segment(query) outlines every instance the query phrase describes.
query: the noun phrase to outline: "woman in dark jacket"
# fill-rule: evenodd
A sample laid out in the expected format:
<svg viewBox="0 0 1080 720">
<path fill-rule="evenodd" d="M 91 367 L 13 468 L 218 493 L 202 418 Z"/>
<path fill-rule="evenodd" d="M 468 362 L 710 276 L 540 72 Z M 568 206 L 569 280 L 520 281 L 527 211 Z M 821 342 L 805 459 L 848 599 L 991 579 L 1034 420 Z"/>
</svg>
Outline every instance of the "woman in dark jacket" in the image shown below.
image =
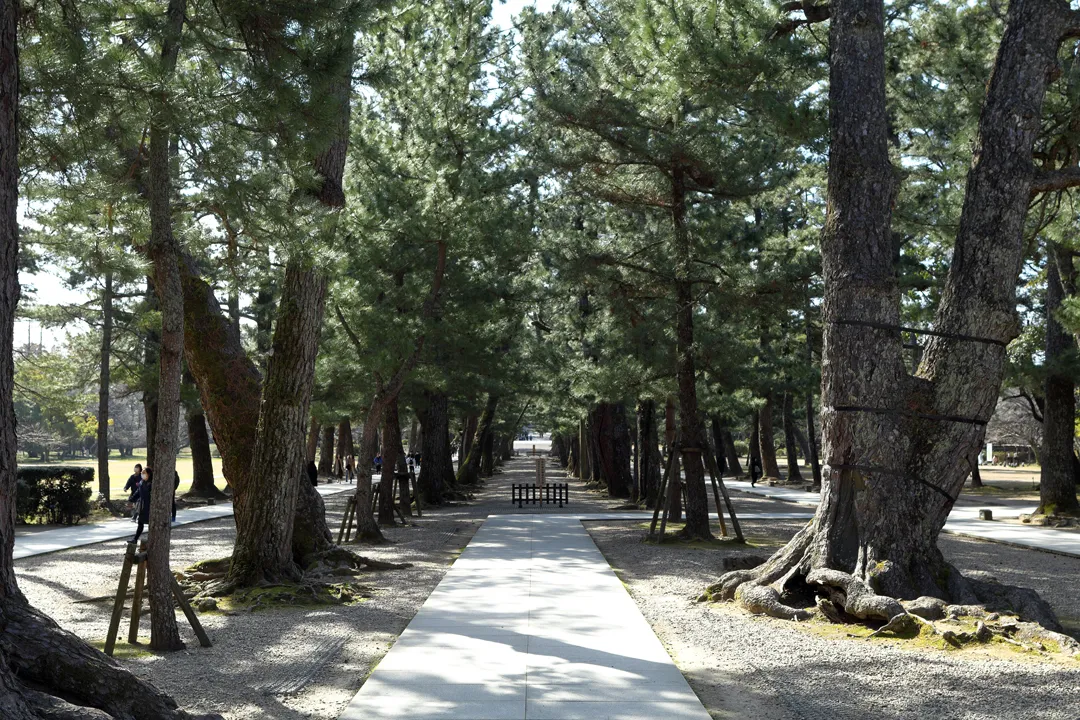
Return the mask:
<svg viewBox="0 0 1080 720">
<path fill-rule="evenodd" d="M 149 466 L 143 469 L 143 480 L 139 487 L 139 499 L 140 503 L 137 530 L 134 536 L 130 542 L 135 543 L 139 538 L 149 520 L 152 488 L 152 470 Z"/>
</svg>

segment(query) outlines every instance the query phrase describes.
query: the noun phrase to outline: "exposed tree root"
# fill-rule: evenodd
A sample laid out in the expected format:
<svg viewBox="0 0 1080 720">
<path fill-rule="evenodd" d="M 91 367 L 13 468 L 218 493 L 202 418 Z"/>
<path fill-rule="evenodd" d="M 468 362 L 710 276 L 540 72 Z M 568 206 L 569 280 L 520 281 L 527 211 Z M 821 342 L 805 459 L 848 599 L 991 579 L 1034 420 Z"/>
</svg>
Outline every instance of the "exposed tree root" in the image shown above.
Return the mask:
<svg viewBox="0 0 1080 720">
<path fill-rule="evenodd" d="M 408 563 L 392 563 L 368 558 L 341 546 L 334 545 L 329 548 L 312 553 L 304 558 L 303 577 L 294 582 L 288 583 L 267 581 L 251 585 L 244 585 L 229 577 L 230 558 L 201 561 L 176 575 L 186 594 L 198 601 L 214 598 L 221 598 L 245 593 L 249 588 L 295 587 L 299 593 L 310 593 L 312 588 L 317 590 L 339 585 L 341 582 L 327 583 L 323 579 L 353 577 L 364 571 L 383 571 L 404 569 L 412 566 Z M 211 607 L 206 603 L 202 603 L 202 607 Z"/>
<path fill-rule="evenodd" d="M 67 631 L 20 599 L 7 601 L 0 608 L 0 713 L 5 720 L 37 720 L 191 720 L 196 717 L 178 708 L 174 700 Z M 203 720 L 220 719 L 219 715 L 203 715 Z"/>
<path fill-rule="evenodd" d="M 394 563 L 376 560 L 360 555 L 346 548 L 339 546 L 335 546 L 331 548 L 305 557 L 305 573 L 317 573 L 321 570 L 340 568 L 361 569 L 380 571 L 405 569 L 411 567 L 411 563 Z"/>
<path fill-rule="evenodd" d="M 899 568 L 889 561 L 875 563 L 865 577 L 829 567 L 814 567 L 814 526 L 813 522 L 796 534 L 787 545 L 765 563 L 753 569 L 728 572 L 706 590 L 702 600 L 734 600 L 750 611 L 784 619 L 806 619 L 814 610 L 834 622 L 887 623 L 897 616 L 909 613 L 928 620 L 936 620 L 949 614 L 979 617 L 988 613 L 1012 613 L 1022 621 L 1040 624 L 1045 630 L 1060 633 L 1062 629 L 1049 605 L 1034 590 L 1005 585 L 986 573 L 972 572 L 965 576 L 939 556 L 930 565 Z"/>
<path fill-rule="evenodd" d="M 870 587 L 850 574 L 830 569 L 820 569 L 810 572 L 806 577 L 806 582 L 812 586 L 819 586 L 833 604 L 843 608 L 846 613 L 861 620 L 882 620 L 887 621 L 906 612 L 899 602 L 892 598 L 876 594 Z"/>
<path fill-rule="evenodd" d="M 735 594 L 735 599 L 745 608 L 751 612 L 789 620 L 808 620 L 813 617 L 813 613 L 786 605 L 781 602 L 779 593 L 772 587 L 746 583 L 738 587 Z"/>
</svg>

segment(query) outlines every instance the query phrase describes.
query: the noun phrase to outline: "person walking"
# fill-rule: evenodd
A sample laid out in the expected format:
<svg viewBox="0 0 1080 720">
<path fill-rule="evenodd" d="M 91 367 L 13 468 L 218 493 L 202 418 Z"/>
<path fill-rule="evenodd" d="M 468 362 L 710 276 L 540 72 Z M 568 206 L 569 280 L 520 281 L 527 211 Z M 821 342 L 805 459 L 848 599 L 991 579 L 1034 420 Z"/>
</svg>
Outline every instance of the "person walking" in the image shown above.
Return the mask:
<svg viewBox="0 0 1080 720">
<path fill-rule="evenodd" d="M 308 478 L 313 487 L 318 487 L 318 470 L 315 462 L 312 460 L 307 463 L 306 471 Z"/>
<path fill-rule="evenodd" d="M 131 522 L 137 522 L 139 512 L 138 499 L 138 490 L 142 480 L 143 469 L 141 464 L 137 463 L 134 467 L 134 473 L 128 478 L 123 490 L 129 494 L 129 502 L 133 503 Z"/>
<path fill-rule="evenodd" d="M 756 483 L 763 475 L 762 463 L 760 457 L 755 455 L 751 459 L 751 465 L 750 470 L 752 487 L 756 486 Z"/>
<path fill-rule="evenodd" d="M 355 457 L 350 453 L 346 458 L 345 465 L 345 475 L 347 483 L 352 483 L 355 477 Z"/>
<path fill-rule="evenodd" d="M 178 472 L 174 470 L 174 484 L 172 500 L 172 513 L 171 522 L 175 523 L 176 521 L 177 508 L 176 499 L 176 493 L 180 484 L 180 480 Z"/>
<path fill-rule="evenodd" d="M 151 500 L 152 484 L 152 469 L 149 467 L 145 467 L 142 473 L 142 480 L 139 486 L 138 494 L 139 496 L 139 504 L 138 523 L 136 533 L 130 542 L 135 543 L 138 541 L 144 529 L 149 520 Z"/>
</svg>

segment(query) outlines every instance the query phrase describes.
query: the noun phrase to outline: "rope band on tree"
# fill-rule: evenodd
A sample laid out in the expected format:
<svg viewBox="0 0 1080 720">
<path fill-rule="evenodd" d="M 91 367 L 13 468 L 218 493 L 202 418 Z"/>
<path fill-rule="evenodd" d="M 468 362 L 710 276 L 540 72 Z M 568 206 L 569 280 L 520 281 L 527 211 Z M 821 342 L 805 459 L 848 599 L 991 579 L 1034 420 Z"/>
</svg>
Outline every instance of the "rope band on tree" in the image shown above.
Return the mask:
<svg viewBox="0 0 1080 720">
<path fill-rule="evenodd" d="M 859 406 L 838 406 L 830 406 L 834 411 L 843 412 L 866 412 L 876 414 L 892 414 L 929 420 L 947 422 L 966 423 L 974 425 L 986 425 L 988 420 L 960 416 L 925 413 L 897 408 L 878 408 Z"/>
<path fill-rule="evenodd" d="M 833 324 L 866 327 L 898 333 L 908 332 L 919 335 L 926 335 L 962 341 L 994 345 L 1004 348 L 1009 344 L 1001 340 L 955 333 L 948 333 L 940 331 L 922 329 L 872 321 L 849 319 L 835 319 L 826 321 Z"/>
<path fill-rule="evenodd" d="M 943 489 L 938 486 L 910 473 L 892 470 L 887 468 L 850 464 L 828 464 L 832 469 L 839 470 L 855 470 L 859 472 L 881 474 L 914 480 L 919 483 L 935 491 L 943 496 L 949 502 L 950 506 L 955 504 L 957 498 L 954 498 Z"/>
</svg>

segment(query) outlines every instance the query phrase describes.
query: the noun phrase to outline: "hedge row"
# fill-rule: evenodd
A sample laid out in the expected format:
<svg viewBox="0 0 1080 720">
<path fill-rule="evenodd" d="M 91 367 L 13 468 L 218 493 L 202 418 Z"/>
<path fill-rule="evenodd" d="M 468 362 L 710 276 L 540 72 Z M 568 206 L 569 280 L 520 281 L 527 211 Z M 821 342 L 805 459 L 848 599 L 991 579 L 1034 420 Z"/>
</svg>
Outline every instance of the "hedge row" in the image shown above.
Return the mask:
<svg viewBox="0 0 1080 720">
<path fill-rule="evenodd" d="M 89 516 L 91 509 L 90 501 L 95 473 L 93 467 L 73 466 L 54 466 L 35 465 L 19 467 L 17 471 L 17 521 L 22 523 L 41 522 L 52 524 L 74 525 Z"/>
</svg>

